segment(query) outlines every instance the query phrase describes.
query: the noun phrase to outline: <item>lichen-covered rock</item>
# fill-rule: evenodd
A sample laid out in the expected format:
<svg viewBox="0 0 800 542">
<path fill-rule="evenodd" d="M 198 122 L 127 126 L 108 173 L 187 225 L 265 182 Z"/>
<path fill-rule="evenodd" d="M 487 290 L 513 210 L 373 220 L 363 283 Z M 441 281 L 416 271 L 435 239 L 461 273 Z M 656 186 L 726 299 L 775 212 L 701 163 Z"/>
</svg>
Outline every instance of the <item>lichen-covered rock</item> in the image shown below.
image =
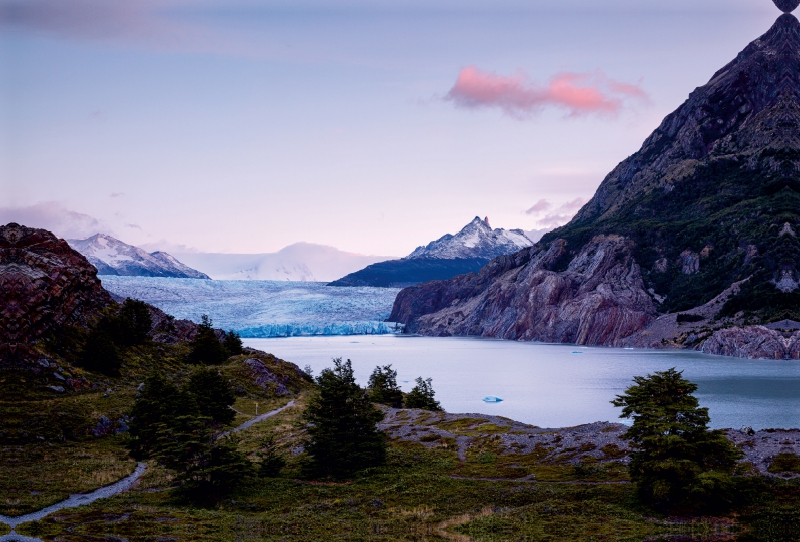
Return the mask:
<svg viewBox="0 0 800 542">
<path fill-rule="evenodd" d="M 616 236 L 597 236 L 569 262 L 565 271 L 556 271 L 565 253 L 565 243 L 552 243 L 548 249 L 533 248 L 513 256 L 502 257 L 492 261 L 477 275 L 465 275 L 446 281 L 429 283 L 405 289 L 398 294 L 390 320 L 406 324 L 411 332 L 437 336 L 460 335 L 476 335 L 508 339 L 600 345 L 613 345 L 650 323 L 656 313 L 653 301 L 645 290 L 639 267 L 631 256 L 631 243 L 624 238 Z"/>
<path fill-rule="evenodd" d="M 112 303 L 111 297 L 102 287 L 95 268 L 81 255 L 69 247 L 67 243 L 46 230 L 30 228 L 13 223 L 0 227 L 0 366 L 22 366 L 36 362 L 39 356 L 34 353 L 33 346 L 49 332 L 63 326 L 88 324 L 100 309 Z"/>
</svg>

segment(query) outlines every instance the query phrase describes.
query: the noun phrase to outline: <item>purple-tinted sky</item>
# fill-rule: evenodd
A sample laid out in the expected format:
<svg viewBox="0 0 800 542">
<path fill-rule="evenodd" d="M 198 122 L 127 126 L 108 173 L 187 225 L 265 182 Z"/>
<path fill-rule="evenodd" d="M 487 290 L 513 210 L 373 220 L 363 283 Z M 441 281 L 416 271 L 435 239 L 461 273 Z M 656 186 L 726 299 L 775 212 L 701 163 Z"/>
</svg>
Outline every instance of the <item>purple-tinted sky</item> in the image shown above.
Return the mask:
<svg viewBox="0 0 800 542">
<path fill-rule="evenodd" d="M 103 231 L 130 243 L 167 248 L 183 245 L 205 251 L 271 252 L 301 240 L 366 254 L 402 255 L 447 232 L 453 233 L 476 215 L 489 216 L 493 226 L 531 229 L 561 225 L 590 197 L 606 173 L 634 151 L 667 114 L 751 41 L 767 30 L 779 13 L 770 0 L 439 0 L 297 0 L 275 1 L 204 0 L 0 0 L 0 220 L 14 219 L 56 229 L 63 236 L 78 236 Z"/>
</svg>

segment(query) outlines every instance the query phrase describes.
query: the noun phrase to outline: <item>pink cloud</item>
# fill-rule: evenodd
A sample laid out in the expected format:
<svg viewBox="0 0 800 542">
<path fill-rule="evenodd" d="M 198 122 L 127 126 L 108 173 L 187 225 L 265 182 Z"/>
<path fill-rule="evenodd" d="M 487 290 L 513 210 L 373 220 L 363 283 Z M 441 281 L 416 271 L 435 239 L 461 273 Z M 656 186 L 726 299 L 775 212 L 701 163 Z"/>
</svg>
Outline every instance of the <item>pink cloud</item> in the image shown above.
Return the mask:
<svg viewBox="0 0 800 542">
<path fill-rule="evenodd" d="M 480 70 L 472 65 L 461 70 L 454 85 L 445 97 L 446 100 L 453 101 L 457 106 L 466 108 L 497 107 L 513 117 L 522 118 L 538 112 L 547 107 L 553 107 L 565 109 L 570 117 L 591 114 L 613 115 L 620 112 L 626 99 L 632 98 L 647 102 L 649 99 L 646 93 L 636 85 L 616 81 L 599 72 L 587 74 L 573 73 L 561 73 L 554 76 L 547 85 L 540 85 L 529 81 L 520 73 L 510 76 L 502 76 Z"/>
<path fill-rule="evenodd" d="M 536 224 L 541 227 L 551 229 L 562 225 L 568 222 L 588 200 L 584 198 L 579 197 L 561 205 L 552 212 L 537 220 Z M 529 209 L 525 211 L 526 214 L 537 215 L 551 209 L 552 204 L 546 200 L 542 199 Z"/>
<path fill-rule="evenodd" d="M 537 214 L 544 211 L 548 210 L 551 206 L 550 202 L 544 199 L 540 199 L 537 203 L 535 203 L 532 207 L 525 211 L 526 214 Z"/>
</svg>

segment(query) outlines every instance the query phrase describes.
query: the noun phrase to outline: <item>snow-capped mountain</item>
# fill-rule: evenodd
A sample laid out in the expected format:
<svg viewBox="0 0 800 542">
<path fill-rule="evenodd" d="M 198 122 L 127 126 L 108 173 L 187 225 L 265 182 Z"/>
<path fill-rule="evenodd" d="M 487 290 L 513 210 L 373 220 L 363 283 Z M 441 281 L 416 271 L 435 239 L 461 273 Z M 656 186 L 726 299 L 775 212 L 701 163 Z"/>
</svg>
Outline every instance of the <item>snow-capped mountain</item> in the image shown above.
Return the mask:
<svg viewBox="0 0 800 542">
<path fill-rule="evenodd" d="M 458 275 L 477 272 L 493 258 L 517 252 L 534 244 L 526 235 L 524 231 L 519 229 L 508 230 L 491 228 L 487 218 L 483 219 L 477 217 L 454 235 L 446 235 L 424 246 L 419 247 L 405 258 L 377 263 L 333 281 L 329 286 L 355 286 L 404 287 L 434 280 L 446 280 Z"/>
<path fill-rule="evenodd" d="M 488 218 L 482 220 L 477 216 L 455 235 L 448 234 L 424 246 L 420 246 L 404 259 L 430 258 L 435 259 L 464 259 L 479 258 L 488 260 L 499 256 L 516 252 L 534 244 L 521 229 L 506 230 L 501 228 L 492 229 L 488 222 Z"/>
<path fill-rule="evenodd" d="M 104 234 L 97 234 L 84 240 L 66 240 L 71 247 L 86 257 L 98 270 L 99 275 L 137 276 L 204 279 L 210 279 L 207 275 L 185 265 L 167 253 L 159 251 L 150 253 Z"/>
</svg>

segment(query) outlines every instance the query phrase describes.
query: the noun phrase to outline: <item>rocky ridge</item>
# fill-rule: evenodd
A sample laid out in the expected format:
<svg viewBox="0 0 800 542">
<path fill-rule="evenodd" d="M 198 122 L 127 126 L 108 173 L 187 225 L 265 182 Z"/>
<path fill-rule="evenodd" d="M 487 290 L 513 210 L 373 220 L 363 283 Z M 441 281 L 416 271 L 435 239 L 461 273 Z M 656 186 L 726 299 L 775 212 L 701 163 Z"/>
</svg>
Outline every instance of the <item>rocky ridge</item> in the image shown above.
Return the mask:
<svg viewBox="0 0 800 542">
<path fill-rule="evenodd" d="M 0 366 L 22 365 L 38 357 L 34 347 L 53 329 L 73 325 L 88 325 L 99 311 L 113 302 L 111 297 L 102 287 L 95 268 L 82 256 L 70 248 L 67 243 L 46 230 L 30 228 L 13 223 L 0 227 Z"/>
<path fill-rule="evenodd" d="M 492 260 L 479 273 L 407 288 L 398 294 L 390 320 L 406 324 L 407 330 L 426 335 L 479 335 L 511 339 L 601 345 L 660 347 L 691 347 L 715 354 L 788 359 L 797 358 L 799 332 L 760 325 L 778 320 L 800 320 L 800 244 L 797 237 L 800 217 L 800 22 L 788 13 L 780 16 L 768 32 L 752 43 L 660 124 L 638 152 L 619 164 L 602 182 L 595 195 L 570 223 L 546 235 L 536 246 Z"/>
<path fill-rule="evenodd" d="M 548 247 L 539 245 L 516 254 L 493 260 L 476 275 L 464 275 L 448 281 L 446 290 L 442 288 L 443 283 L 429 283 L 405 289 L 398 294 L 390 320 L 407 323 L 410 332 L 422 332 L 428 335 L 482 335 L 507 339 L 586 344 L 614 344 L 651 322 L 656 314 L 655 305 L 645 289 L 639 267 L 631 257 L 631 243 L 625 239 L 617 236 L 598 236 L 562 271 L 557 270 L 566 252 L 565 243 L 553 243 Z"/>
</svg>

